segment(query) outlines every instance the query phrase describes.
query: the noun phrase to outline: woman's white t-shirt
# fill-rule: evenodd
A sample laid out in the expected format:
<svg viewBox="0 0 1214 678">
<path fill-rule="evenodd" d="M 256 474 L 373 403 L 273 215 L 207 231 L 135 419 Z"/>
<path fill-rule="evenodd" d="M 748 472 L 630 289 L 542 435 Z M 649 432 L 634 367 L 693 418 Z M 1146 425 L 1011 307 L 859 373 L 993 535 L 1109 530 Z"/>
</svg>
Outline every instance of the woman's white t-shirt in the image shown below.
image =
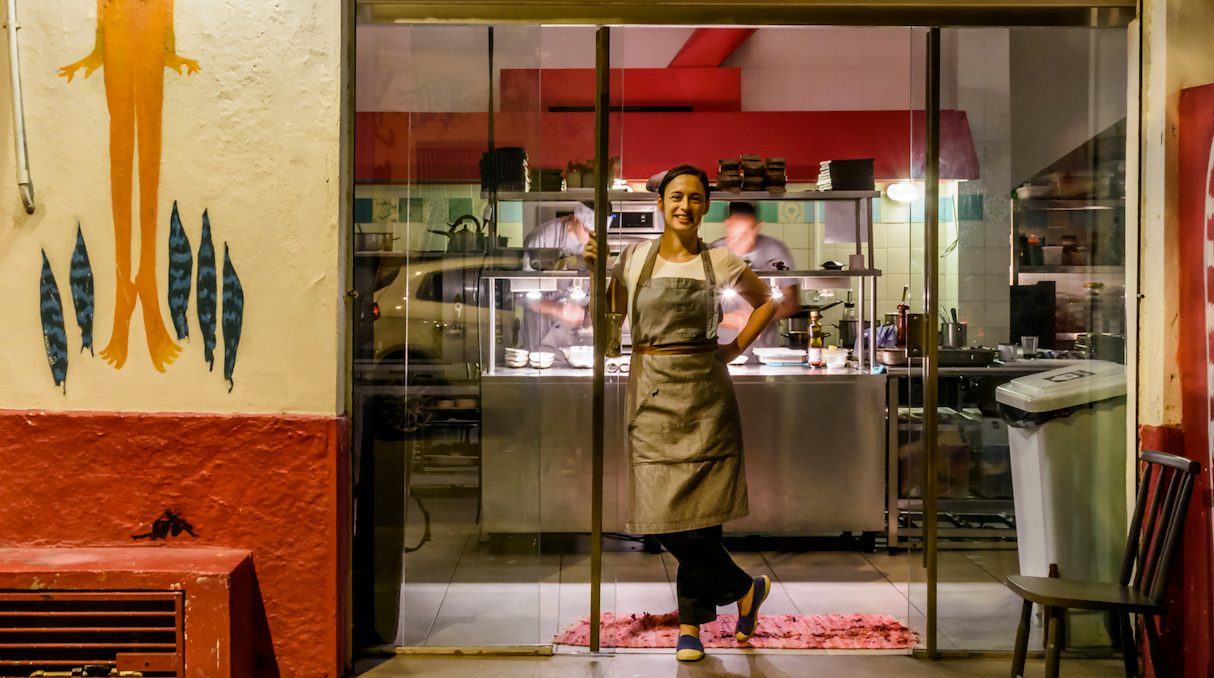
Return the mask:
<svg viewBox="0 0 1214 678">
<path fill-rule="evenodd" d="M 622 282 L 628 292 L 630 320 L 632 313 L 631 304 L 638 281 L 651 247 L 657 246 L 660 239 L 654 239 L 631 246 L 632 251 L 618 259 L 613 269 L 614 278 Z M 742 274 L 748 268 L 745 262 L 724 247 L 708 249 L 708 254 L 717 286 L 722 289 L 730 289 L 735 288 Z M 682 263 L 668 261 L 659 255 L 656 259 L 651 278 L 684 278 L 702 280 L 706 279 L 703 265 L 699 256 Z M 622 269 L 626 262 L 627 270 Z"/>
</svg>

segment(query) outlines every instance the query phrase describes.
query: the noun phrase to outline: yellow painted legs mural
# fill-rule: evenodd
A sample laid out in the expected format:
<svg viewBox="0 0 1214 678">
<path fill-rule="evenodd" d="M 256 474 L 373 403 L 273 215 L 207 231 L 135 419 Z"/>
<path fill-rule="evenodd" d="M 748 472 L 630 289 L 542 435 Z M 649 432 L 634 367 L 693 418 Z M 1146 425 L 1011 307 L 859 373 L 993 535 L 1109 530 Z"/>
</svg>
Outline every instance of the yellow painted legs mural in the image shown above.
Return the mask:
<svg viewBox="0 0 1214 678">
<path fill-rule="evenodd" d="M 176 358 L 181 349 L 170 337 L 160 310 L 155 273 L 158 193 L 162 141 L 161 136 L 164 68 L 189 75 L 201 70 L 197 62 L 176 55 L 172 0 L 99 0 L 95 49 L 84 59 L 59 70 L 70 82 L 77 70 L 84 68 L 86 78 L 103 65 L 107 105 L 110 116 L 110 174 L 116 257 L 116 292 L 113 327 L 109 343 L 99 354 L 119 370 L 127 360 L 129 326 L 136 304 L 140 304 L 152 365 L 162 373 Z M 132 277 L 133 218 L 132 205 L 136 150 L 138 154 L 140 256 L 138 269 Z"/>
</svg>

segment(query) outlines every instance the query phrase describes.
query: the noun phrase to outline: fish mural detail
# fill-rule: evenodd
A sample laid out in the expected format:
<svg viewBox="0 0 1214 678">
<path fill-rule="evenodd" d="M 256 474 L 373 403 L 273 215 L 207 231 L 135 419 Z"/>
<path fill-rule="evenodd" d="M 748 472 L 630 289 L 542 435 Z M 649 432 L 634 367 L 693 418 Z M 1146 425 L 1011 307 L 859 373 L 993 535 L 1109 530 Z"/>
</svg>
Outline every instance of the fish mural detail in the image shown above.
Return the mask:
<svg viewBox="0 0 1214 678">
<path fill-rule="evenodd" d="M 224 342 L 224 377 L 229 383 L 229 393 L 234 386 L 233 376 L 242 327 L 244 300 L 243 288 L 231 262 L 227 243 L 225 242 L 222 291 L 223 295 L 222 316 L 221 324 Z"/>
<path fill-rule="evenodd" d="M 78 222 L 77 242 L 72 256 L 69 273 L 69 284 L 78 325 L 81 331 L 82 340 L 81 353 L 87 347 L 91 355 L 95 355 L 93 345 L 94 291 L 93 275 L 87 249 L 84 241 L 80 224 Z"/>
<path fill-rule="evenodd" d="M 215 256 L 208 213 L 204 209 L 203 224 L 197 258 L 198 266 L 196 280 L 197 313 L 204 346 L 204 358 L 209 364 L 209 369 L 213 370 L 214 362 L 214 350 L 216 343 L 216 324 L 217 288 Z"/>
<path fill-rule="evenodd" d="M 40 280 L 40 309 L 45 348 L 53 378 L 56 386 L 61 386 L 66 394 L 66 377 L 68 365 L 67 352 L 67 339 L 63 315 L 63 308 L 59 290 L 44 250 L 42 250 L 42 268 Z"/>
<path fill-rule="evenodd" d="M 193 255 L 189 241 L 181 222 L 176 201 L 174 201 L 172 210 L 169 239 L 168 288 L 167 292 L 170 315 L 179 341 L 188 338 L 189 332 L 187 317 L 193 265 Z"/>
</svg>

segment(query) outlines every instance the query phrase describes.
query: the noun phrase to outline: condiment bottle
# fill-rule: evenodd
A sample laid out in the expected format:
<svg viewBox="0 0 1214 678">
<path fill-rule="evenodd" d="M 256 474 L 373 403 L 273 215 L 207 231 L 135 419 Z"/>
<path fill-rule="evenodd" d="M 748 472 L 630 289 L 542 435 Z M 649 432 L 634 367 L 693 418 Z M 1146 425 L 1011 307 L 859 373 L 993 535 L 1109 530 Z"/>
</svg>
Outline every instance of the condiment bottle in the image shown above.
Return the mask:
<svg viewBox="0 0 1214 678">
<path fill-rule="evenodd" d="M 810 311 L 810 317 L 809 336 L 807 361 L 810 367 L 820 367 L 824 366 L 823 351 L 824 342 L 822 326 L 819 319 L 819 311 Z"/>
</svg>

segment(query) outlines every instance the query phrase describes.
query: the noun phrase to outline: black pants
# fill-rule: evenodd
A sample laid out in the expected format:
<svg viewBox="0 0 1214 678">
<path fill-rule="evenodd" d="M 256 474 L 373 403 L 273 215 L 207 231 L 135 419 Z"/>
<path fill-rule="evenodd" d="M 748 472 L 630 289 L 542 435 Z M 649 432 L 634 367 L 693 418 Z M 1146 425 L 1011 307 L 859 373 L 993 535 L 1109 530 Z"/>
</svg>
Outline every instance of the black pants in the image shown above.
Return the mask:
<svg viewBox="0 0 1214 678">
<path fill-rule="evenodd" d="M 734 563 L 723 543 L 723 527 L 719 525 L 688 531 L 653 535 L 678 560 L 677 589 L 680 624 L 704 625 L 716 619 L 716 608 L 736 602 L 748 593 L 753 584 L 753 579 Z"/>
</svg>

